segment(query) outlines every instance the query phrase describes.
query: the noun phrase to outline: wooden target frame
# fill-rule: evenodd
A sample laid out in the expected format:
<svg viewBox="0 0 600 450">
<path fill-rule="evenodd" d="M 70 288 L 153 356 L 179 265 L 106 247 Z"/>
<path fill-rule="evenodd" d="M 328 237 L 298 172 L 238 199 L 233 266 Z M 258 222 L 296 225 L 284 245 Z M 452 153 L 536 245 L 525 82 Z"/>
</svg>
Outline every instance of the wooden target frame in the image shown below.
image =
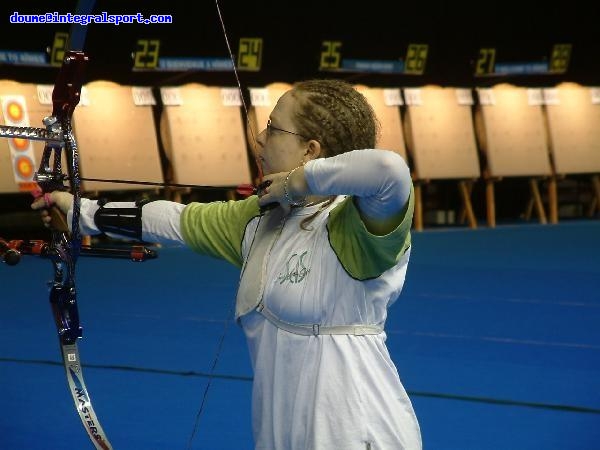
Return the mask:
<svg viewBox="0 0 600 450">
<path fill-rule="evenodd" d="M 153 106 L 149 104 L 135 104 L 133 87 L 108 81 L 100 80 L 86 84 L 82 91 L 82 99 L 73 116 L 73 126 L 80 151 L 80 164 L 83 177 L 102 179 L 138 180 L 162 183 L 164 180 L 153 114 Z M 82 190 L 89 192 L 108 191 L 137 190 L 142 189 L 141 185 L 90 181 L 82 182 Z"/>
<path fill-rule="evenodd" d="M 421 87 L 404 89 L 405 103 L 404 126 L 406 142 L 413 166 L 413 176 L 415 183 L 415 229 L 423 230 L 423 215 L 422 186 L 435 180 L 456 180 L 461 200 L 461 211 L 459 215 L 462 220 L 467 219 L 470 228 L 477 228 L 477 222 L 471 202 L 471 194 L 474 182 L 480 177 L 480 166 L 474 129 L 472 111 L 473 97 L 470 89 L 466 89 L 428 85 Z"/>
<path fill-rule="evenodd" d="M 160 133 L 163 145 L 171 166 L 171 174 L 170 181 L 174 183 L 223 187 L 229 199 L 235 197 L 234 186 L 251 183 L 251 175 L 244 126 L 238 89 L 203 85 L 195 82 L 177 87 L 161 88 L 163 108 L 160 124 Z M 175 200 L 180 201 L 182 190 L 175 190 L 174 194 Z"/>
<path fill-rule="evenodd" d="M 400 89 L 387 89 L 374 87 L 370 87 L 363 85 L 355 85 L 356 89 L 363 94 L 374 109 L 381 126 L 379 138 L 376 145 L 378 149 L 390 150 L 407 159 L 407 153 L 400 108 L 402 104 Z"/>
<path fill-rule="evenodd" d="M 475 115 L 475 126 L 484 167 L 483 174 L 486 185 L 486 205 L 488 226 L 496 227 L 495 198 L 495 184 L 506 177 L 519 177 L 528 178 L 531 194 L 529 210 L 534 206 L 540 223 L 547 223 L 547 216 L 539 189 L 539 180 L 548 180 L 548 200 L 551 213 L 551 221 L 555 222 L 556 200 L 556 184 L 549 153 L 545 120 L 542 107 L 543 102 L 541 89 L 531 89 L 503 83 L 490 88 L 477 88 L 478 102 Z"/>
<path fill-rule="evenodd" d="M 572 175 L 589 175 L 593 192 L 593 196 L 588 211 L 588 215 L 592 216 L 595 210 L 600 209 L 600 89 L 580 85 L 573 83 L 562 83 L 554 88 L 544 89 L 544 99 L 548 130 L 548 138 L 556 175 L 560 178 Z"/>
</svg>

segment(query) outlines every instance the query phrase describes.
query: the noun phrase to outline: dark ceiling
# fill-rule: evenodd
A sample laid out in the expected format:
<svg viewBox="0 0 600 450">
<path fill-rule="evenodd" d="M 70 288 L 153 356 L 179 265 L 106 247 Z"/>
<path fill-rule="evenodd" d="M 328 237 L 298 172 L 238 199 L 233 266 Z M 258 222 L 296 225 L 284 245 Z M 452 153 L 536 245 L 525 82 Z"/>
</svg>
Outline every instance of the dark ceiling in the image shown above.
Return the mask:
<svg viewBox="0 0 600 450">
<path fill-rule="evenodd" d="M 415 85 L 429 83 L 452 85 L 470 85 L 497 82 L 496 77 L 474 78 L 474 66 L 480 48 L 495 48 L 497 61 L 548 61 L 554 44 L 567 43 L 573 45 L 569 68 L 566 74 L 519 76 L 511 80 L 519 83 L 551 85 L 564 80 L 578 81 L 585 84 L 600 85 L 600 14 L 600 6 L 583 6 L 576 2 L 560 4 L 520 1 L 479 3 L 453 1 L 399 2 L 378 0 L 358 3 L 336 0 L 291 2 L 262 0 L 247 2 L 220 0 L 219 6 L 233 52 L 236 56 L 239 39 L 243 37 L 261 37 L 264 43 L 261 71 L 240 73 L 243 82 L 248 85 L 332 75 L 319 72 L 319 58 L 324 40 L 342 41 L 344 57 L 365 60 L 398 60 L 404 58 L 409 43 L 426 43 L 429 49 L 426 68 L 422 75 L 367 73 L 342 73 L 332 74 L 368 84 L 391 85 Z M 98 0 L 93 13 L 124 14 L 171 14 L 174 23 L 157 25 L 125 24 L 120 25 L 96 24 L 88 25 L 85 49 L 91 58 L 88 79 L 110 79 L 119 83 L 161 85 L 194 81 L 209 84 L 231 84 L 235 82 L 232 72 L 189 71 L 184 73 L 157 71 L 134 72 L 132 57 L 140 39 L 160 40 L 160 57 L 224 58 L 229 56 L 215 2 L 211 0 L 197 1 Z M 54 12 L 63 13 L 75 11 L 75 0 L 61 1 L 59 5 L 34 0 L 25 2 L 3 2 L 0 31 L 0 50 L 43 51 L 51 47 L 56 31 L 69 31 L 69 26 L 62 24 L 10 24 L 9 16 L 16 11 L 22 14 Z M 4 64 L 0 66 L 0 78 L 11 78 L 23 81 L 52 82 L 56 72 L 55 68 L 27 67 Z"/>
</svg>

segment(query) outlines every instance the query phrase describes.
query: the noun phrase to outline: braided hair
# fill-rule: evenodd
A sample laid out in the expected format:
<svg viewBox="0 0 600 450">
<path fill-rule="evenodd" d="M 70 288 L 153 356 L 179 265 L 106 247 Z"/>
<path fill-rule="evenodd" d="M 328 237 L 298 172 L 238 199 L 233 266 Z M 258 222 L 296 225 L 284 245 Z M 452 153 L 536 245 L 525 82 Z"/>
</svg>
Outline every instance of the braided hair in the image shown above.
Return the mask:
<svg viewBox="0 0 600 450">
<path fill-rule="evenodd" d="M 380 125 L 373 109 L 365 97 L 346 81 L 332 79 L 319 79 L 299 82 L 293 85 L 292 94 L 297 102 L 295 114 L 295 122 L 300 134 L 310 136 L 319 141 L 324 151 L 323 157 L 334 156 L 352 150 L 375 148 L 380 129 Z"/>
</svg>

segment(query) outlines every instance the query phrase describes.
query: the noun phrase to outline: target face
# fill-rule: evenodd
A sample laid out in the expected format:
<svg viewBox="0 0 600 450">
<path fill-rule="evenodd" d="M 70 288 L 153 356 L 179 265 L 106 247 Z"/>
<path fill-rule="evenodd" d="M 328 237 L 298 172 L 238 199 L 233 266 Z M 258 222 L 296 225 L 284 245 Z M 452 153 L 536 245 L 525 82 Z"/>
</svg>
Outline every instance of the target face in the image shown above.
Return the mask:
<svg viewBox="0 0 600 450">
<path fill-rule="evenodd" d="M 18 177 L 24 180 L 31 180 L 33 176 L 35 170 L 33 160 L 27 156 L 20 156 L 15 159 L 14 167 L 15 173 Z"/>
<path fill-rule="evenodd" d="M 19 191 L 28 191 L 36 184 L 33 180 L 35 173 L 35 159 L 33 141 L 29 139 L 18 137 L 11 137 L 8 141 L 8 146 L 10 150 L 12 164 L 11 165 L 15 184 Z M 0 112 L 4 119 L 4 123 L 8 126 L 24 129 L 30 126 L 28 110 L 25 95 L 1 95 L 0 98 L 1 107 Z"/>
<path fill-rule="evenodd" d="M 24 109 L 22 104 L 16 101 L 12 100 L 6 104 L 6 118 L 10 121 L 14 123 L 18 123 L 22 121 L 24 117 Z"/>
<path fill-rule="evenodd" d="M 18 138 L 13 138 L 12 142 L 15 149 L 19 151 L 24 151 L 28 149 L 30 143 L 28 139 Z"/>
</svg>

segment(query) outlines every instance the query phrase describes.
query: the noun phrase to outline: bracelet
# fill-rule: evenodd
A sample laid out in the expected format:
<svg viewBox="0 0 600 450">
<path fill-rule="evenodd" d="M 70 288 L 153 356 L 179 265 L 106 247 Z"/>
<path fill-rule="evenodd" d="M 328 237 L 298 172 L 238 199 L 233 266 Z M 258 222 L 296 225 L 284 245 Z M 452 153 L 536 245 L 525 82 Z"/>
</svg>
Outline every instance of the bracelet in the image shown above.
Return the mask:
<svg viewBox="0 0 600 450">
<path fill-rule="evenodd" d="M 294 172 L 302 166 L 298 166 L 290 171 L 285 178 L 283 185 L 284 195 L 284 196 L 286 200 L 290 205 L 291 206 L 304 206 L 306 203 L 306 198 L 304 197 L 299 201 L 294 201 L 290 195 L 288 189 L 288 183 L 291 176 Z"/>
<path fill-rule="evenodd" d="M 52 199 L 50 193 L 44 193 L 43 196 L 46 207 L 47 208 L 48 208 L 52 207 L 55 203 Z"/>
</svg>

